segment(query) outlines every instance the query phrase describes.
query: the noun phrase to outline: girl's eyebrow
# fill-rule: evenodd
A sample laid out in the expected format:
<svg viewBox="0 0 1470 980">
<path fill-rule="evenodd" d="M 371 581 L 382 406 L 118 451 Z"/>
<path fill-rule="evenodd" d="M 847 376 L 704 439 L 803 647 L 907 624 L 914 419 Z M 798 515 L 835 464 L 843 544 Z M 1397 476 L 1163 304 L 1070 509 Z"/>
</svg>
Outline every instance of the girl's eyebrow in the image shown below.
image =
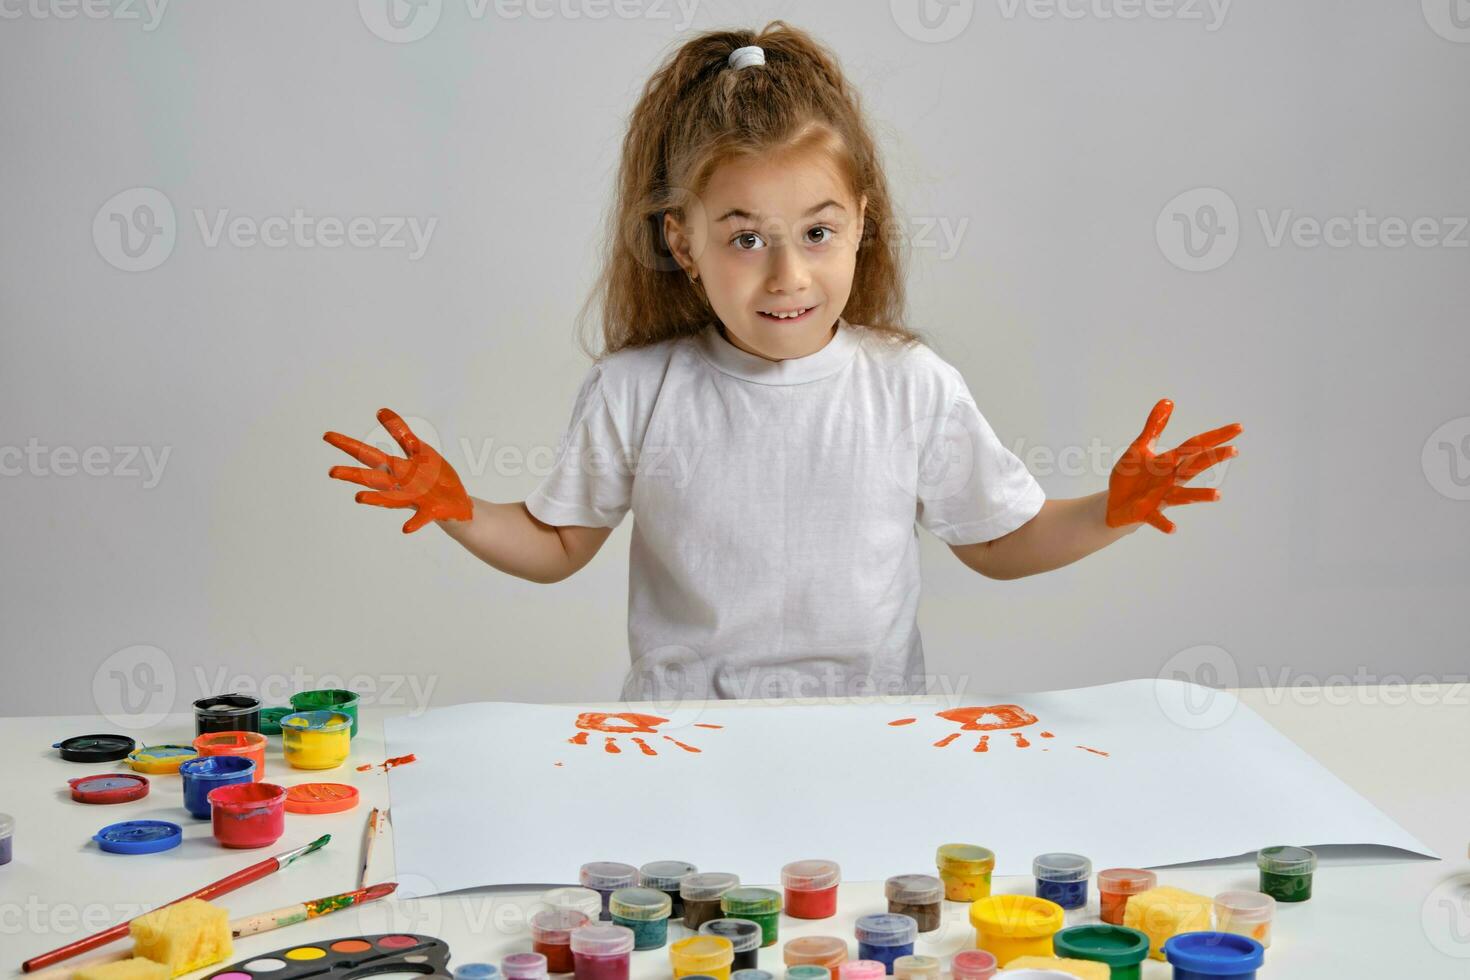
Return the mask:
<svg viewBox="0 0 1470 980">
<path fill-rule="evenodd" d="M 715 220 L 717 224 L 732 219 L 742 219 L 754 221 L 759 220 L 761 216 L 741 209 L 737 208 L 728 211 Z M 829 207 L 835 206 L 840 210 L 846 210 L 841 203 L 833 199 L 828 199 L 808 209 L 803 216 L 811 216 Z"/>
</svg>

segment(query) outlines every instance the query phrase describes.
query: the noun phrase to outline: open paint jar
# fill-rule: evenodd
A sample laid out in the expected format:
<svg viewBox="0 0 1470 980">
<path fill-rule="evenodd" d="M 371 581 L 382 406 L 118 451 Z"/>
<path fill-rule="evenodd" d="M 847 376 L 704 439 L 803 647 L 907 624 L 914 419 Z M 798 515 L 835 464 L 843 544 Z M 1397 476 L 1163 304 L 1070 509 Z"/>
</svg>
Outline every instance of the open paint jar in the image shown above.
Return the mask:
<svg viewBox="0 0 1470 980">
<path fill-rule="evenodd" d="M 762 945 L 762 929 L 758 923 L 746 919 L 726 918 L 718 918 L 703 923 L 699 928 L 699 934 L 723 937 L 731 942 L 733 953 L 732 971 L 757 967 L 759 951 Z"/>
<path fill-rule="evenodd" d="M 671 918 L 681 918 L 684 913 L 680 889 L 683 879 L 697 872 L 696 866 L 688 862 L 673 860 L 647 862 L 639 868 L 639 884 L 643 887 L 657 889 L 666 893 L 671 901 Z"/>
<path fill-rule="evenodd" d="M 1215 924 L 1218 931 L 1246 936 L 1260 943 L 1265 948 L 1269 948 L 1271 929 L 1277 900 L 1265 893 L 1246 891 L 1224 891 L 1214 897 Z"/>
<path fill-rule="evenodd" d="M 1317 862 L 1315 853 L 1308 848 L 1285 846 L 1263 848 L 1256 854 L 1259 871 L 1259 891 L 1281 902 L 1300 902 L 1310 899 L 1313 875 Z"/>
<path fill-rule="evenodd" d="M 239 756 L 213 756 L 193 759 L 182 763 L 179 770 L 185 807 L 192 816 L 201 819 L 209 819 L 212 811 L 207 796 L 214 789 L 224 786 L 253 782 L 256 766 L 252 759 Z"/>
<path fill-rule="evenodd" d="M 970 949 L 957 952 L 952 956 L 950 973 L 953 980 L 991 980 L 995 975 L 998 967 L 994 955 L 985 950 Z"/>
<path fill-rule="evenodd" d="M 521 952 L 506 955 L 501 963 L 504 980 L 545 980 L 549 971 L 547 960 L 543 955 L 533 952 Z"/>
<path fill-rule="evenodd" d="M 340 766 L 350 755 L 350 736 L 351 718 L 344 713 L 333 710 L 315 710 L 293 713 L 280 720 L 285 760 L 294 768 L 309 770 L 331 769 Z"/>
<path fill-rule="evenodd" d="M 184 762 L 198 757 L 198 752 L 190 746 L 174 745 L 156 745 L 136 748 L 127 757 L 128 764 L 136 772 L 151 774 L 175 774 Z"/>
<path fill-rule="evenodd" d="M 1106 924 L 1096 925 L 1081 925 L 1060 930 L 1053 938 L 1054 956 L 1103 963 L 1109 967 L 1111 980 L 1140 980 L 1142 962 L 1148 957 L 1150 949 L 1150 937 L 1139 930 Z"/>
<path fill-rule="evenodd" d="M 212 732 L 241 731 L 259 732 L 261 702 L 256 697 L 240 694 L 226 694 L 199 699 L 193 703 L 196 725 L 196 736 Z"/>
<path fill-rule="evenodd" d="M 671 900 L 667 894 L 657 889 L 640 887 L 617 889 L 610 897 L 609 910 L 613 923 L 630 928 L 634 935 L 634 950 L 644 950 L 661 948 L 666 944 L 671 907 Z"/>
<path fill-rule="evenodd" d="M 854 931 L 858 946 L 858 960 L 882 962 L 890 973 L 897 958 L 912 955 L 918 932 L 917 923 L 911 916 L 891 913 L 875 913 L 861 916 L 857 919 Z"/>
<path fill-rule="evenodd" d="M 1086 906 L 1091 872 L 1091 861 L 1083 855 L 1061 852 L 1038 855 L 1033 862 L 1033 871 L 1036 881 L 1035 891 L 1036 897 L 1055 902 L 1064 909 L 1078 909 Z"/>
<path fill-rule="evenodd" d="M 216 788 L 207 795 L 211 808 L 214 837 L 222 846 L 232 848 L 251 848 L 267 846 L 278 840 L 284 832 L 287 789 L 279 785 L 262 782 L 250 782 Z"/>
<path fill-rule="evenodd" d="M 976 845 L 952 843 L 939 846 L 936 855 L 936 864 L 940 879 L 943 883 L 947 900 L 968 902 L 989 896 L 996 855 L 990 850 Z"/>
<path fill-rule="evenodd" d="M 1132 895 L 1147 891 L 1155 887 L 1157 879 L 1155 873 L 1146 870 L 1129 868 L 1110 868 L 1097 872 L 1097 887 L 1099 895 L 1101 921 L 1116 926 L 1122 926 L 1128 898 Z"/>
<path fill-rule="evenodd" d="M 268 741 L 267 737 L 257 732 L 249 731 L 224 731 L 200 735 L 193 741 L 193 747 L 201 757 L 219 757 L 232 756 L 250 759 L 256 764 L 252 779 L 258 782 L 263 778 L 265 763 L 265 752 Z"/>
<path fill-rule="evenodd" d="M 882 980 L 887 974 L 888 967 L 886 963 L 870 960 L 849 960 L 840 965 L 838 976 L 840 980 Z"/>
<path fill-rule="evenodd" d="M 940 980 L 942 972 L 939 958 L 927 955 L 907 955 L 894 960 L 893 975 L 896 980 Z"/>
<path fill-rule="evenodd" d="M 576 927 L 571 934 L 570 943 L 574 960 L 574 968 L 577 980 L 628 980 L 634 938 L 632 930 L 619 925 L 597 923 Z"/>
<path fill-rule="evenodd" d="M 297 712 L 328 710 L 344 713 L 351 719 L 350 737 L 355 737 L 358 732 L 358 721 L 359 695 L 351 691 L 342 689 L 323 689 L 300 692 L 289 699 L 291 707 Z"/>
<path fill-rule="evenodd" d="M 906 874 L 889 877 L 885 883 L 885 896 L 887 900 L 889 913 L 906 915 L 915 919 L 920 933 L 933 931 L 940 926 L 944 888 L 939 878 L 922 874 Z"/>
<path fill-rule="evenodd" d="M 1064 925 L 1065 912 L 1057 903 L 1042 898 L 1004 893 L 975 901 L 970 907 L 969 918 L 977 933 L 977 947 L 993 954 L 1000 968 L 1019 956 L 1053 956 L 1052 938 Z"/>
<path fill-rule="evenodd" d="M 681 883 L 680 891 L 684 912 L 684 923 L 687 928 L 697 931 L 703 923 L 723 917 L 719 901 L 725 893 L 739 885 L 739 876 L 724 872 L 705 872 L 688 875 Z"/>
<path fill-rule="evenodd" d="M 740 886 L 725 892 L 721 899 L 721 908 L 723 917 L 748 920 L 759 924 L 762 933 L 761 947 L 773 945 L 777 942 L 779 921 L 783 898 L 780 893 L 771 889 L 746 886 Z"/>
<path fill-rule="evenodd" d="M 567 908 L 550 908 L 539 911 L 531 918 L 530 927 L 533 951 L 544 956 L 550 973 L 569 973 L 574 971 L 574 962 L 570 947 L 570 938 L 572 930 L 587 924 L 591 921 L 589 916 L 578 910 Z"/>
<path fill-rule="evenodd" d="M 788 968 L 800 965 L 812 965 L 825 967 L 835 978 L 841 964 L 848 959 L 848 950 L 846 941 L 841 938 L 833 936 L 802 936 L 790 940 L 784 944 L 782 952 L 784 963 Z"/>
<path fill-rule="evenodd" d="M 612 893 L 618 889 L 634 887 L 637 877 L 637 868 L 624 863 L 600 861 L 586 863 L 581 866 L 579 873 L 579 880 L 583 886 L 597 892 L 601 898 L 600 920 L 610 921 L 609 900 Z"/>
<path fill-rule="evenodd" d="M 1247 937 L 1231 933 L 1201 931 L 1176 934 L 1165 941 L 1162 948 L 1165 958 L 1173 967 L 1173 980 L 1253 980 L 1264 959 L 1264 949 L 1261 944 Z"/>
<path fill-rule="evenodd" d="M 825 967 L 813 964 L 801 964 L 788 967 L 785 974 L 785 980 L 835 980 L 835 974 Z"/>
<path fill-rule="evenodd" d="M 790 862 L 781 868 L 781 879 L 784 891 L 784 910 L 788 916 L 805 919 L 824 919 L 835 915 L 837 906 L 837 889 L 840 878 L 840 866 L 834 861 L 819 859 Z"/>
<path fill-rule="evenodd" d="M 674 980 L 680 980 L 686 976 L 699 975 L 711 977 L 717 980 L 729 980 L 734 958 L 733 944 L 728 938 L 708 935 L 696 935 L 674 942 L 669 949 Z"/>
<path fill-rule="evenodd" d="M 591 921 L 599 920 L 603 907 L 601 896 L 592 889 L 575 886 L 567 886 L 550 889 L 542 894 L 541 903 L 552 909 L 568 909 L 581 912 Z"/>
</svg>

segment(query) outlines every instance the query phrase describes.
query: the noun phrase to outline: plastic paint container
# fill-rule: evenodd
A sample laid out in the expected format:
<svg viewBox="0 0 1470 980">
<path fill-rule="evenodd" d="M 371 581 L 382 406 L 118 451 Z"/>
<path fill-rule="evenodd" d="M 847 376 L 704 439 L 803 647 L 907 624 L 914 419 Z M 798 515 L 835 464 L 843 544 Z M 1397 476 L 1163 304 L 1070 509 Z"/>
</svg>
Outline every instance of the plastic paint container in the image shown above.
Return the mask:
<svg viewBox="0 0 1470 980">
<path fill-rule="evenodd" d="M 632 930 L 622 926 L 598 923 L 591 923 L 573 929 L 570 939 L 576 980 L 628 980 L 634 938 Z"/>
<path fill-rule="evenodd" d="M 103 851 L 121 854 L 144 854 L 155 853 L 176 847 L 182 842 L 182 827 L 171 822 L 152 820 L 137 820 L 113 824 L 103 828 L 93 837 Z"/>
<path fill-rule="evenodd" d="M 911 916 L 892 913 L 875 913 L 858 917 L 854 930 L 858 945 L 858 959 L 884 963 L 886 970 L 891 972 L 894 962 L 901 957 L 912 955 L 918 932 L 917 923 Z"/>
<path fill-rule="evenodd" d="M 1269 949 L 1272 923 L 1276 906 L 1276 899 L 1264 893 L 1247 891 L 1224 891 L 1213 897 L 1216 931 L 1233 933 L 1253 939 Z"/>
<path fill-rule="evenodd" d="M 260 724 L 260 730 L 263 735 L 281 735 L 280 720 L 296 710 L 290 707 L 263 707 L 261 711 Z"/>
<path fill-rule="evenodd" d="M 485 963 L 466 963 L 455 967 L 452 973 L 453 980 L 496 980 L 500 975 L 499 968 L 493 964 Z"/>
<path fill-rule="evenodd" d="M 97 774 L 68 780 L 71 797 L 74 801 L 90 804 L 106 805 L 132 801 L 148 796 L 149 783 L 146 777 L 132 774 Z"/>
<path fill-rule="evenodd" d="M 136 747 L 135 740 L 127 736 L 112 734 L 91 734 L 71 737 L 51 746 L 57 748 L 62 759 L 66 761 L 87 763 L 110 762 L 126 758 Z"/>
<path fill-rule="evenodd" d="M 285 827 L 285 806 L 287 791 L 283 786 L 262 782 L 250 782 L 213 789 L 207 796 L 211 806 L 214 837 L 222 846 L 232 848 L 252 848 L 266 846 L 275 842 L 283 835 Z"/>
<path fill-rule="evenodd" d="M 826 968 L 833 977 L 837 976 L 840 965 L 848 959 L 848 948 L 845 940 L 835 936 L 802 936 L 790 940 L 784 944 L 782 952 L 784 964 L 789 968 L 801 965 L 814 965 Z"/>
<path fill-rule="evenodd" d="M 1150 949 L 1150 940 L 1147 934 L 1132 928 L 1104 924 L 1100 925 L 1081 925 L 1060 930 L 1053 938 L 1054 956 L 1105 963 L 1110 969 L 1111 980 L 1140 980 L 1141 964 L 1148 956 Z"/>
<path fill-rule="evenodd" d="M 1016 957 L 1027 955 L 1053 956 L 1052 936 L 1063 927 L 1065 912 L 1057 903 L 1044 899 L 1025 895 L 1003 894 L 980 899 L 971 904 L 969 918 L 977 933 L 977 947 L 993 954 L 1000 968 Z"/>
<path fill-rule="evenodd" d="M 192 745 L 201 757 L 212 757 L 233 756 L 251 759 L 255 764 L 253 780 L 258 782 L 263 778 L 265 763 L 265 752 L 268 741 L 266 737 L 257 732 L 247 731 L 226 731 L 208 733 L 198 736 Z"/>
<path fill-rule="evenodd" d="M 571 930 L 590 923 L 589 915 L 575 909 L 565 908 L 547 908 L 533 915 L 530 922 L 530 932 L 534 951 L 545 957 L 548 973 L 571 973 L 575 968 L 570 946 Z"/>
<path fill-rule="evenodd" d="M 1077 909 L 1087 906 L 1088 886 L 1091 875 L 1091 862 L 1086 856 L 1062 852 L 1053 852 L 1037 856 L 1033 862 L 1033 871 L 1036 881 L 1035 893 L 1037 897 L 1053 901 L 1064 909 Z"/>
<path fill-rule="evenodd" d="M 1311 898 L 1312 880 L 1317 861 L 1315 853 L 1308 848 L 1285 846 L 1263 848 L 1257 855 L 1260 885 L 1259 891 L 1281 902 L 1300 902 Z"/>
<path fill-rule="evenodd" d="M 781 870 L 781 879 L 784 891 L 784 911 L 791 917 L 806 919 L 824 919 L 835 915 L 837 906 L 837 887 L 840 880 L 840 867 L 834 860 L 814 859 L 787 863 Z"/>
<path fill-rule="evenodd" d="M 253 696 L 232 693 L 196 700 L 193 704 L 195 712 L 196 736 L 215 732 L 238 731 L 259 732 L 261 702 Z"/>
<path fill-rule="evenodd" d="M 351 720 L 350 737 L 355 737 L 358 732 L 359 725 L 358 721 L 359 695 L 349 690 L 337 689 L 322 689 L 301 692 L 292 696 L 289 700 L 292 708 L 299 712 L 322 710 L 331 710 L 347 714 Z"/>
<path fill-rule="evenodd" d="M 976 845 L 952 843 L 939 846 L 936 855 L 936 865 L 945 889 L 946 900 L 968 902 L 989 896 L 996 855 L 990 850 Z"/>
<path fill-rule="evenodd" d="M 956 952 L 951 960 L 951 980 L 988 980 L 995 976 L 998 967 L 994 955 L 984 950 L 973 949 Z"/>
<path fill-rule="evenodd" d="M 501 961 L 502 973 L 506 980 L 544 980 L 548 975 L 548 963 L 543 955 L 533 952 L 522 952 L 508 955 Z"/>
<path fill-rule="evenodd" d="M 757 967 L 759 950 L 762 945 L 763 930 L 759 924 L 750 920 L 741 918 L 717 918 L 703 923 L 699 928 L 699 934 L 723 937 L 731 942 L 733 953 L 732 971 Z"/>
<path fill-rule="evenodd" d="M 597 892 L 600 897 L 600 920 L 606 922 L 611 921 L 609 909 L 609 900 L 613 891 L 634 886 L 637 878 L 637 870 L 634 866 L 618 862 L 600 862 L 587 862 L 580 867 L 579 880 L 582 885 Z"/>
<path fill-rule="evenodd" d="M 180 765 L 184 762 L 198 757 L 198 753 L 191 746 L 175 745 L 157 745 L 137 748 L 127 756 L 128 765 L 136 772 L 151 774 L 176 774 Z"/>
<path fill-rule="evenodd" d="M 751 968 L 733 971 L 731 975 L 731 980 L 775 980 L 775 975 L 768 971 L 756 968 Z"/>
<path fill-rule="evenodd" d="M 680 889 L 682 881 L 688 876 L 697 872 L 696 866 L 688 862 L 673 860 L 648 862 L 639 868 L 639 886 L 657 889 L 666 893 L 670 898 L 672 905 L 671 918 L 682 918 L 684 913 Z"/>
<path fill-rule="evenodd" d="M 670 956 L 674 980 L 693 975 L 709 976 L 718 980 L 729 980 L 734 958 L 733 944 L 725 937 L 709 935 L 697 935 L 677 941 L 670 946 Z"/>
<path fill-rule="evenodd" d="M 889 913 L 907 915 L 915 919 L 919 932 L 931 932 L 940 926 L 944 888 L 938 877 L 920 874 L 907 874 L 889 877 L 885 883 L 885 895 L 887 899 Z"/>
<path fill-rule="evenodd" d="M 840 980 L 881 980 L 887 974 L 887 965 L 881 962 L 868 960 L 849 960 L 840 965 L 838 976 Z"/>
<path fill-rule="evenodd" d="M 940 980 L 942 969 L 941 961 L 937 957 L 926 955 L 910 955 L 898 958 L 893 965 L 893 975 L 896 980 Z"/>
<path fill-rule="evenodd" d="M 1007 980 L 1075 980 L 1075 975 L 1067 972 L 1057 970 L 1024 968 L 1015 970 L 1006 970 L 997 975 Z"/>
<path fill-rule="evenodd" d="M 211 817 L 211 809 L 208 800 L 209 792 L 223 786 L 252 782 L 257 768 L 253 760 L 240 756 L 211 756 L 189 760 L 180 766 L 180 771 L 184 804 L 189 813 L 196 818 L 207 819 Z"/>
<path fill-rule="evenodd" d="M 1251 938 L 1230 933 L 1200 931 L 1176 934 L 1163 943 L 1165 958 L 1173 967 L 1173 980 L 1220 980 L 1225 977 L 1234 980 L 1253 980 L 1264 959 L 1264 947 Z"/>
<path fill-rule="evenodd" d="M 724 917 L 749 920 L 757 923 L 761 928 L 763 938 L 760 945 L 764 947 L 777 943 L 780 913 L 782 908 L 782 895 L 773 889 L 745 886 L 739 886 L 724 893 L 721 898 L 721 910 Z"/>
<path fill-rule="evenodd" d="M 581 912 L 591 921 L 599 920 L 602 910 L 602 898 L 597 892 L 589 888 L 571 886 L 550 889 L 541 895 L 541 902 L 552 909 L 568 909 Z"/>
<path fill-rule="evenodd" d="M 1147 870 L 1128 868 L 1110 868 L 1097 872 L 1097 886 L 1100 904 L 1100 918 L 1105 923 L 1117 926 L 1123 926 L 1125 910 L 1129 896 L 1155 888 L 1157 880 L 1156 874 Z"/>
<path fill-rule="evenodd" d="M 634 887 L 615 890 L 610 897 L 609 908 L 613 923 L 630 928 L 634 935 L 634 950 L 644 950 L 661 948 L 666 945 L 671 907 L 671 900 L 665 892 L 653 888 Z"/>
<path fill-rule="evenodd" d="M 280 720 L 284 755 L 288 764 L 297 769 L 318 770 L 335 768 L 347 760 L 350 753 L 350 734 L 351 718 L 343 712 L 328 710 L 316 710 L 293 713 Z"/>
<path fill-rule="evenodd" d="M 680 890 L 684 913 L 684 923 L 687 928 L 697 931 L 705 922 L 723 917 L 719 902 L 724 893 L 739 885 L 739 875 L 723 872 L 704 872 L 690 875 L 682 881 Z"/>
<path fill-rule="evenodd" d="M 356 788 L 347 784 L 318 782 L 294 784 L 288 789 L 285 807 L 288 813 L 312 814 L 336 813 L 352 809 L 358 804 L 360 794 Z"/>
<path fill-rule="evenodd" d="M 835 974 L 826 967 L 813 964 L 800 964 L 788 967 L 785 973 L 785 980 L 835 980 Z"/>
<path fill-rule="evenodd" d="M 10 863 L 13 857 L 13 846 L 14 818 L 8 814 L 0 813 L 0 866 Z"/>
</svg>

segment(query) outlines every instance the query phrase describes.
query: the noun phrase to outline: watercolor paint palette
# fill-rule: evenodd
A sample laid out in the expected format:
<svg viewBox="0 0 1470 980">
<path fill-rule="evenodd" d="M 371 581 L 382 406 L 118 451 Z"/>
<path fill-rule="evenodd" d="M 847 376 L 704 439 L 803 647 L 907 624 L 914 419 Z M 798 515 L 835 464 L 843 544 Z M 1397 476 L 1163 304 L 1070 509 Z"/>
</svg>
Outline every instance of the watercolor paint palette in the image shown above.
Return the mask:
<svg viewBox="0 0 1470 980">
<path fill-rule="evenodd" d="M 291 946 L 243 960 L 208 975 L 204 980 L 295 980 L 306 977 L 321 977 L 327 980 L 349 980 L 386 973 L 449 977 L 447 965 L 450 955 L 448 943 L 433 937 L 401 933 L 388 933 L 365 936 L 350 936 L 328 941 Z"/>
</svg>

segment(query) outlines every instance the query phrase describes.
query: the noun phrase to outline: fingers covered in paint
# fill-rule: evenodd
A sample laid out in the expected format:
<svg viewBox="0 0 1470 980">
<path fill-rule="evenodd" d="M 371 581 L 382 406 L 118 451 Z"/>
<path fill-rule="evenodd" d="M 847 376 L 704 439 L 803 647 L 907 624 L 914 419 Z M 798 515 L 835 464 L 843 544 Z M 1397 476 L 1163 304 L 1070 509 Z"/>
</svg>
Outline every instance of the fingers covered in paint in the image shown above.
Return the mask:
<svg viewBox="0 0 1470 980">
<path fill-rule="evenodd" d="M 405 457 L 390 456 L 374 447 L 335 432 L 327 432 L 323 439 L 370 467 L 333 466 L 328 472 L 328 476 L 370 488 L 355 495 L 355 502 L 389 508 L 413 508 L 415 512 L 402 527 L 403 533 L 412 533 L 434 520 L 471 520 L 474 507 L 455 470 L 434 448 L 418 439 L 399 415 L 386 407 L 377 412 L 378 420 L 404 451 Z"/>
<path fill-rule="evenodd" d="M 1155 453 L 1156 444 L 1174 409 L 1170 399 L 1160 399 L 1154 406 L 1142 431 L 1117 462 L 1110 476 L 1105 520 L 1109 527 L 1120 527 L 1135 523 L 1147 523 L 1165 533 L 1173 533 L 1176 525 L 1161 513 L 1162 507 L 1219 500 L 1219 490 L 1184 487 L 1180 485 L 1212 466 L 1239 454 L 1237 447 L 1221 445 L 1244 431 L 1240 423 L 1232 423 L 1192 437 L 1173 449 L 1163 453 Z"/>
</svg>

